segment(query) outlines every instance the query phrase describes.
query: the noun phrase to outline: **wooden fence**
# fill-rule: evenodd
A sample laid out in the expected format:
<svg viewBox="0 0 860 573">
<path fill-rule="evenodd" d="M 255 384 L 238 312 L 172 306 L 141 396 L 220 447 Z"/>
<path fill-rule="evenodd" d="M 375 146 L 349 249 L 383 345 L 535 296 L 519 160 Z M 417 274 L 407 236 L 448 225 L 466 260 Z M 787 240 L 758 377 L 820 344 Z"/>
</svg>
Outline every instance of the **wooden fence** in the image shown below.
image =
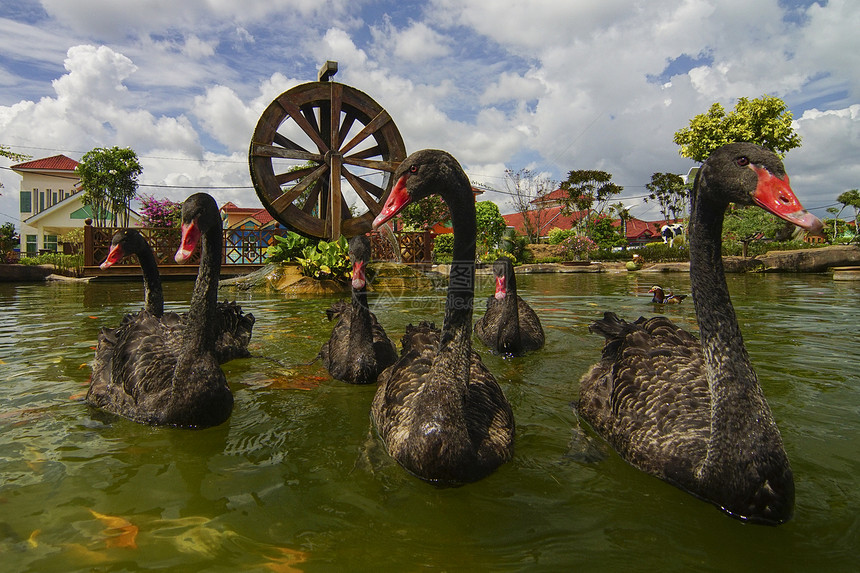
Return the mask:
<svg viewBox="0 0 860 573">
<path fill-rule="evenodd" d="M 429 231 L 421 232 L 401 232 L 393 234 L 399 252 L 395 250 L 395 241 L 391 239 L 392 235 L 375 232 L 371 234 L 372 261 L 397 261 L 409 264 L 432 264 L 432 248 L 435 235 Z M 274 236 L 287 233 L 282 227 L 261 229 L 224 229 L 224 248 L 222 254 L 222 266 L 262 266 L 265 262 L 265 249 L 275 241 Z M 135 227 L 152 248 L 159 267 L 175 265 L 174 256 L 180 244 L 180 232 L 178 228 Z M 105 260 L 110 248 L 111 237 L 119 228 L 111 227 L 97 227 L 87 224 L 84 228 L 84 266 L 93 269 Z M 136 258 L 126 258 L 119 265 L 138 267 Z M 199 260 L 199 250 L 190 261 L 194 266 Z"/>
</svg>

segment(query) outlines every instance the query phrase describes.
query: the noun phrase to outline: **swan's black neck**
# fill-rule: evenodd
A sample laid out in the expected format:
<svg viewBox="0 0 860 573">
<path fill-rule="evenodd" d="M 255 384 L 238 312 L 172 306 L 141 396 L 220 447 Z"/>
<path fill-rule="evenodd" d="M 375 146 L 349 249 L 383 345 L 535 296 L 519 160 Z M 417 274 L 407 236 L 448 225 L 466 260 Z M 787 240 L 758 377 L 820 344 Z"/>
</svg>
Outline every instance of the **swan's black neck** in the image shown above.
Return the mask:
<svg viewBox="0 0 860 573">
<path fill-rule="evenodd" d="M 164 301 L 161 281 L 157 263 L 151 249 L 148 247 L 140 250 L 137 254 L 140 265 L 143 273 L 145 306 L 144 307 L 148 312 L 157 317 L 161 317 L 163 314 Z"/>
<path fill-rule="evenodd" d="M 715 204 L 693 193 L 689 241 L 691 289 L 697 316 L 711 398 L 711 429 L 707 455 L 703 471 L 718 474 L 737 466 L 737 460 L 757 450 L 765 433 L 779 440 L 778 433 L 750 362 L 728 291 L 721 255 L 721 233 L 726 204 Z"/>
<path fill-rule="evenodd" d="M 440 339 L 440 350 L 434 363 L 434 369 L 440 368 L 447 370 L 449 379 L 465 381 L 469 379 L 475 273 L 476 235 L 476 210 L 470 184 L 462 173 L 463 182 L 448 193 L 442 195 L 449 207 L 454 235 L 453 260 L 450 270 L 444 321 Z"/>
<path fill-rule="evenodd" d="M 188 336 L 187 344 L 197 353 L 208 352 L 214 352 L 215 347 L 216 313 L 223 241 L 220 225 L 213 225 L 201 236 L 201 252 L 199 269 L 187 316 L 189 326 L 187 330 Z"/>
<path fill-rule="evenodd" d="M 371 316 L 367 301 L 367 291 L 363 288 L 359 290 L 353 288 L 351 294 L 351 300 L 352 314 L 349 333 L 350 345 L 372 347 L 372 329 Z"/>
</svg>

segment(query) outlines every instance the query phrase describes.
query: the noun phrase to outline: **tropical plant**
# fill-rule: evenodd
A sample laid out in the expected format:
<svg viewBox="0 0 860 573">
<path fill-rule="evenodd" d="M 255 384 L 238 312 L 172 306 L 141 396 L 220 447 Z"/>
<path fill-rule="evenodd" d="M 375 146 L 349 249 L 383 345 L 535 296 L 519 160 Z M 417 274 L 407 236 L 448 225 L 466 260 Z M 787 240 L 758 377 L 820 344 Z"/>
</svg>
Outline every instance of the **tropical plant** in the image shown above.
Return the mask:
<svg viewBox="0 0 860 573">
<path fill-rule="evenodd" d="M 11 256 L 14 250 L 14 248 L 20 244 L 20 238 L 15 228 L 14 223 L 8 222 L 0 226 L 0 256 L 3 262 L 7 261 Z"/>
<path fill-rule="evenodd" d="M 675 220 L 686 215 L 687 199 L 689 195 L 689 188 L 685 183 L 683 177 L 677 174 L 656 172 L 652 174 L 651 181 L 645 186 L 649 193 L 643 200 L 645 202 L 656 201 L 663 219 L 667 221 Z"/>
<path fill-rule="evenodd" d="M 138 185 L 137 178 L 142 171 L 135 152 L 129 148 L 115 148 L 96 148 L 86 153 L 76 168 L 76 174 L 80 179 L 83 191 L 82 202 L 91 207 L 94 221 L 98 227 L 106 226 L 109 218 L 112 226 L 127 227 L 131 200 L 135 197 Z"/>
<path fill-rule="evenodd" d="M 328 279 L 346 283 L 349 279 L 351 274 L 351 265 L 348 250 L 348 243 L 345 237 L 341 236 L 338 240 L 332 242 L 320 241 L 315 245 L 307 245 L 302 251 L 301 256 L 295 259 L 301 267 L 302 274 L 316 279 Z"/>
<path fill-rule="evenodd" d="M 598 248 L 605 249 L 610 249 L 616 246 L 623 246 L 627 244 L 626 237 L 622 233 L 622 229 L 613 225 L 612 220 L 607 214 L 603 213 L 592 217 L 589 223 L 586 236 L 594 242 Z"/>
<path fill-rule="evenodd" d="M 498 206 L 493 201 L 482 201 L 476 203 L 476 219 L 477 227 L 480 231 L 477 238 L 478 247 L 482 250 L 488 250 L 498 245 L 506 228 L 506 223 L 499 210 Z"/>
<path fill-rule="evenodd" d="M 452 233 L 436 235 L 433 246 L 433 258 L 434 262 L 442 264 L 451 263 L 453 259 L 453 251 L 454 237 Z"/>
<path fill-rule="evenodd" d="M 500 245 L 501 250 L 511 256 L 520 263 L 524 263 L 529 262 L 532 258 L 532 254 L 526 247 L 529 243 L 526 237 L 518 234 L 515 229 L 505 229 Z"/>
<path fill-rule="evenodd" d="M 157 199 L 152 196 L 142 195 L 137 198 L 141 203 L 141 219 L 140 226 L 149 227 L 179 227 L 182 204 L 181 202 L 175 202 L 167 198 Z"/>
<path fill-rule="evenodd" d="M 677 131 L 674 135 L 674 143 L 680 146 L 679 154 L 701 163 L 717 148 L 732 142 L 747 142 L 759 144 L 775 152 L 782 158 L 788 150 L 801 146 L 801 139 L 792 126 L 792 113 L 788 111 L 785 102 L 779 98 L 765 94 L 760 98 L 750 100 L 744 97 L 739 98 L 733 110 L 728 115 L 721 104 L 713 103 L 707 113 L 698 115 L 691 119 L 688 126 Z"/>
<path fill-rule="evenodd" d="M 446 203 L 437 195 L 431 195 L 422 199 L 407 206 L 401 213 L 401 221 L 403 222 L 405 230 L 414 231 L 422 231 L 433 227 L 450 220 L 450 213 Z"/>
<path fill-rule="evenodd" d="M 265 259 L 267 263 L 291 262 L 295 262 L 296 258 L 300 256 L 305 248 L 314 244 L 311 240 L 292 231 L 287 231 L 287 234 L 283 236 L 275 235 L 274 237 L 275 243 L 267 247 L 265 255 Z"/>
<path fill-rule="evenodd" d="M 563 258 L 567 260 L 587 260 L 592 252 L 597 251 L 598 247 L 596 243 L 587 237 L 578 235 L 565 238 L 561 244 L 564 248 Z"/>
<path fill-rule="evenodd" d="M 568 215 L 575 211 L 581 211 L 585 213 L 585 217 L 581 217 L 577 222 L 577 228 L 582 232 L 591 222 L 593 214 L 601 214 L 608 206 L 611 199 L 622 191 L 623 187 L 611 182 L 612 175 L 605 171 L 593 170 L 575 170 L 569 172 L 567 180 L 561 183 L 561 189 L 567 191 L 568 195 L 563 201 L 564 205 L 563 212 Z"/>
<path fill-rule="evenodd" d="M 854 216 L 855 228 L 854 226 L 855 239 L 860 233 L 860 207 L 860 190 L 856 189 L 851 189 L 840 194 L 837 198 L 838 202 L 843 205 L 843 209 L 849 206 L 853 208 L 854 212 Z"/>
</svg>

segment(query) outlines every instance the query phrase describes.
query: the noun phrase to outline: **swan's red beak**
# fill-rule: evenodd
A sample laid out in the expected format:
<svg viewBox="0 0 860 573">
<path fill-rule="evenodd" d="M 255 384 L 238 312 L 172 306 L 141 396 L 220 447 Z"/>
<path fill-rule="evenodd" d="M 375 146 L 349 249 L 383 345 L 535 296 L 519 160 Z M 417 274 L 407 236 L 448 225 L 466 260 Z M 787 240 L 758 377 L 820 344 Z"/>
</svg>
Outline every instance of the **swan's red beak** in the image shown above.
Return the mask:
<svg viewBox="0 0 860 573">
<path fill-rule="evenodd" d="M 758 183 L 753 196 L 754 202 L 764 209 L 783 219 L 792 223 L 814 235 L 821 235 L 823 228 L 823 223 L 815 216 L 805 210 L 791 189 L 788 174 L 783 178 L 778 177 L 766 169 L 751 164 L 750 168 L 758 175 Z"/>
<path fill-rule="evenodd" d="M 504 299 L 506 296 L 506 278 L 503 276 L 497 276 L 495 279 L 496 282 L 495 299 L 500 300 Z"/>
<path fill-rule="evenodd" d="M 406 187 L 406 183 L 408 176 L 404 174 L 396 183 L 392 189 L 386 202 L 379 214 L 378 214 L 371 225 L 374 230 L 395 216 L 413 200 Z"/>
<path fill-rule="evenodd" d="M 119 262 L 123 257 L 124 254 L 121 246 L 119 243 L 112 246 L 104 262 L 100 264 L 100 269 L 104 270 Z"/>
<path fill-rule="evenodd" d="M 177 263 L 182 264 L 186 262 L 192 256 L 201 236 L 196 220 L 181 226 L 181 244 L 174 257 Z"/>
<path fill-rule="evenodd" d="M 365 261 L 356 261 L 353 266 L 352 275 L 352 289 L 359 290 L 365 287 L 366 283 L 365 266 Z"/>
</svg>

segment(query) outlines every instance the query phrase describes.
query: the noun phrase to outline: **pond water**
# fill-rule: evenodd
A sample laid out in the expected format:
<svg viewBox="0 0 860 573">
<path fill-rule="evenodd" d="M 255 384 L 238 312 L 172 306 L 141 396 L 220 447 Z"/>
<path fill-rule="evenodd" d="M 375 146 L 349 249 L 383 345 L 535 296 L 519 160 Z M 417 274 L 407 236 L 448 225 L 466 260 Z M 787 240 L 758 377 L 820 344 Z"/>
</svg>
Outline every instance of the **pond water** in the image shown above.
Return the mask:
<svg viewBox="0 0 860 573">
<path fill-rule="evenodd" d="M 232 417 L 220 427 L 197 431 L 147 427 L 94 412 L 83 401 L 99 326 L 117 324 L 123 314 L 140 308 L 143 290 L 139 282 L 0 284 L 0 553 L 5 571 L 296 571 L 536 570 L 719 571 L 851 571 L 860 569 L 860 372 L 860 282 L 836 282 L 826 275 L 732 275 L 729 284 L 748 349 L 784 439 L 796 478 L 797 498 L 794 520 L 778 527 L 754 526 L 731 519 L 710 505 L 629 466 L 580 423 L 570 404 L 578 395 L 578 379 L 599 356 L 603 341 L 586 327 L 607 308 L 630 320 L 656 312 L 646 292 L 656 279 L 680 294 L 690 292 L 687 274 L 622 274 L 520 275 L 520 293 L 539 313 L 548 336 L 545 349 L 524 357 L 503 359 L 475 344 L 511 401 L 517 423 L 515 458 L 486 479 L 459 488 L 439 489 L 413 478 L 389 459 L 372 432 L 369 411 L 375 389 L 332 381 L 319 362 L 309 364 L 331 331 L 323 311 L 337 298 L 291 298 L 269 291 L 221 291 L 256 316 L 251 359 L 233 361 L 223 367 L 236 398 Z M 370 303 L 391 337 L 399 340 L 407 323 L 429 318 L 441 324 L 444 293 L 376 293 Z M 183 311 L 190 295 L 191 282 L 166 282 L 167 308 Z M 690 299 L 662 311 L 690 329 L 697 329 Z M 493 286 L 486 277 L 478 288 L 477 318 Z M 592 455 L 582 455 L 584 442 Z"/>
</svg>

